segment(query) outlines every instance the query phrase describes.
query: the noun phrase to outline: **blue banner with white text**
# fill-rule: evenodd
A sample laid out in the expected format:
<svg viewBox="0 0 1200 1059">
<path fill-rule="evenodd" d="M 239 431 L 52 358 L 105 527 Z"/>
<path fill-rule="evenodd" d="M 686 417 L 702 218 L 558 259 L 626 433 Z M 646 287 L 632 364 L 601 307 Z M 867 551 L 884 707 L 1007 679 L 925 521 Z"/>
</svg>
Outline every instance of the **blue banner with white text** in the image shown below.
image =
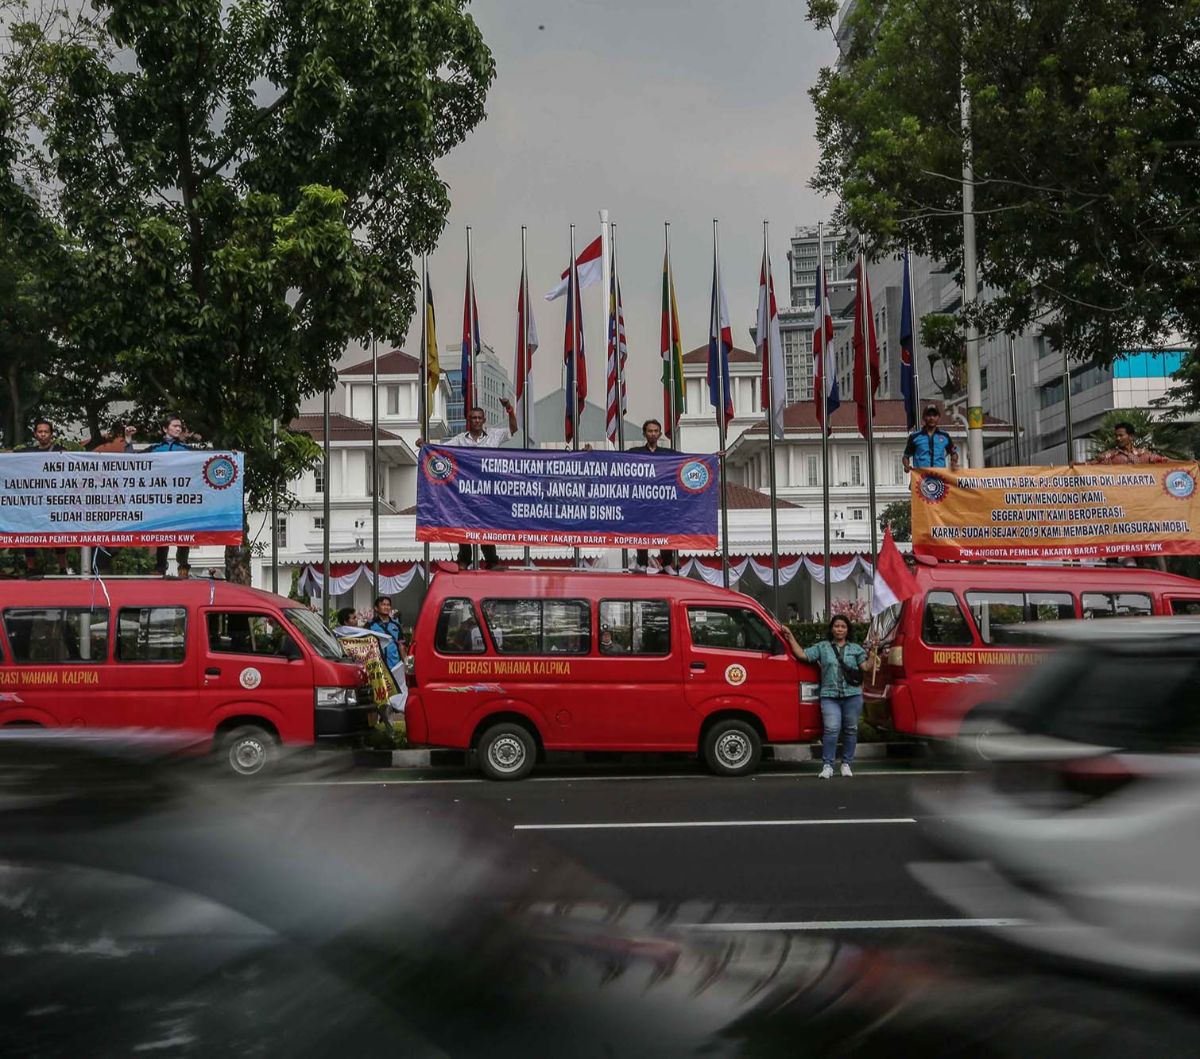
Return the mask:
<svg viewBox="0 0 1200 1059">
<path fill-rule="evenodd" d="M 712 551 L 717 545 L 717 456 L 673 453 L 649 454 L 592 451 L 566 452 L 427 446 L 420 450 L 417 496 L 416 538 L 423 541 L 497 545 L 691 549 Z"/>
</svg>

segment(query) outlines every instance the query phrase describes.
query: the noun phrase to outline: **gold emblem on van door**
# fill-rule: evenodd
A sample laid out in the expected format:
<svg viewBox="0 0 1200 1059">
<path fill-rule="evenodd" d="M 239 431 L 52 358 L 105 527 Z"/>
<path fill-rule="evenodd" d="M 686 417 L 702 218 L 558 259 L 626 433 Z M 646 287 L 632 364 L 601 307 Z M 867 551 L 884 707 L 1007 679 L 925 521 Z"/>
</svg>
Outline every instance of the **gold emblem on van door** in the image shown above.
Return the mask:
<svg viewBox="0 0 1200 1059">
<path fill-rule="evenodd" d="M 732 686 L 739 686 L 747 681 L 748 673 L 744 666 L 737 663 L 728 665 L 725 670 L 724 675 L 726 682 Z"/>
</svg>

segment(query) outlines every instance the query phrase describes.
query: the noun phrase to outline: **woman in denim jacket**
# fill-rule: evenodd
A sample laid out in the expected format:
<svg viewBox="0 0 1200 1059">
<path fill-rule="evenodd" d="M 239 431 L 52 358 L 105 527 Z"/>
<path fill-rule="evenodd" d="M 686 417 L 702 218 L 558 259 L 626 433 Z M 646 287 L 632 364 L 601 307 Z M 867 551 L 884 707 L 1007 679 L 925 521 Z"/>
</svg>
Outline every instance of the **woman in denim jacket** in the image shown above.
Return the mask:
<svg viewBox="0 0 1200 1059">
<path fill-rule="evenodd" d="M 862 686 L 864 672 L 876 664 L 875 648 L 869 651 L 849 640 L 850 630 L 849 620 L 836 614 L 829 622 L 828 638 L 808 648 L 801 647 L 788 627 L 783 627 L 785 635 L 794 654 L 798 659 L 819 664 L 821 673 L 820 696 L 823 729 L 822 742 L 822 768 L 818 778 L 827 779 L 833 777 L 833 765 L 840 731 L 843 742 L 841 776 L 848 777 L 853 775 L 851 766 L 856 749 L 858 725 L 863 703 Z"/>
</svg>

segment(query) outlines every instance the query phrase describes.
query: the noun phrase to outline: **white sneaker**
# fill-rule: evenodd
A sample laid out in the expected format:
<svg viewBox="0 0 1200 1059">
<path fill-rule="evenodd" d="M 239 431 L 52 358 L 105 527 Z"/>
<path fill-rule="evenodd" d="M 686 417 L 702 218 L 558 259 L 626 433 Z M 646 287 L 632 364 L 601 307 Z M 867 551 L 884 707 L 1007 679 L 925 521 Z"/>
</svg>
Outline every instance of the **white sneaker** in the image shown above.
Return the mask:
<svg viewBox="0 0 1200 1059">
<path fill-rule="evenodd" d="M 832 765 L 827 764 L 823 766 L 818 778 L 825 779 L 830 779 L 833 775 L 833 770 Z"/>
<path fill-rule="evenodd" d="M 843 762 L 840 768 L 840 773 L 842 777 L 852 777 L 853 773 L 849 763 Z"/>
</svg>

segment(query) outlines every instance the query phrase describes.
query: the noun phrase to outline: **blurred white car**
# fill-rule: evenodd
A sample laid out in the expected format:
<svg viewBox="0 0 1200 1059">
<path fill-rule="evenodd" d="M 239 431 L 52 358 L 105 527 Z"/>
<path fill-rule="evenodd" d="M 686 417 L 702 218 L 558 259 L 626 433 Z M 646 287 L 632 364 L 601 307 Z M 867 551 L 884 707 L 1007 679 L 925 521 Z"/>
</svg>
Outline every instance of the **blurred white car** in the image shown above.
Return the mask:
<svg viewBox="0 0 1200 1059">
<path fill-rule="evenodd" d="M 1177 617 L 1066 623 L 1054 632 L 1062 650 L 1047 659 L 1003 712 L 961 741 L 973 771 L 958 790 L 921 798 L 923 824 L 934 843 L 962 858 L 956 863 L 912 864 L 911 871 L 940 898 L 1020 945 L 1119 975 L 1170 981 L 1200 981 L 1200 619 Z"/>
</svg>

